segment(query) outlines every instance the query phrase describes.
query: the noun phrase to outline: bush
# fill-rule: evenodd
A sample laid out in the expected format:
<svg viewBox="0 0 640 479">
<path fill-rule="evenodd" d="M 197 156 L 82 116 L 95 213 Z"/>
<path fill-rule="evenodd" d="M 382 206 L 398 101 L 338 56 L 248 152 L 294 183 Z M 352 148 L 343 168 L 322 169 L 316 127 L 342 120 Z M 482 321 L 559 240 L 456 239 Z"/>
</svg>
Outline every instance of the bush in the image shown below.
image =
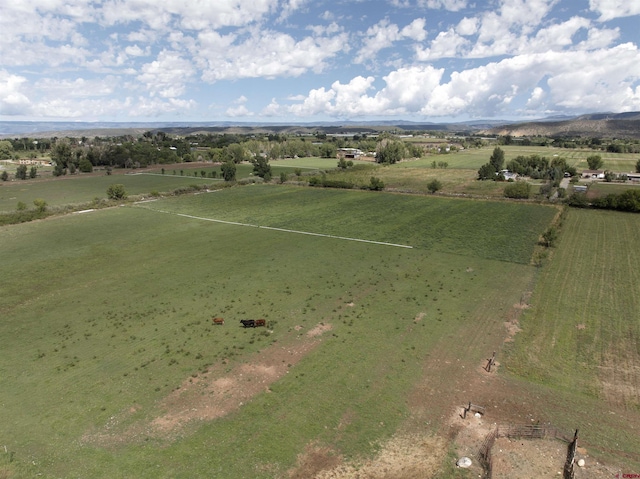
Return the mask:
<svg viewBox="0 0 640 479">
<path fill-rule="evenodd" d="M 18 179 L 25 180 L 27 177 L 27 169 L 26 165 L 19 165 L 17 168 L 15 176 L 17 180 Z"/>
<path fill-rule="evenodd" d="M 567 198 L 566 202 L 569 206 L 581 208 L 585 208 L 589 206 L 589 202 L 587 198 L 586 193 L 582 192 L 575 192 Z"/>
<path fill-rule="evenodd" d="M 504 196 L 508 198 L 519 199 L 528 199 L 531 195 L 531 185 L 524 181 L 517 181 L 514 183 L 508 184 L 504 189 Z"/>
<path fill-rule="evenodd" d="M 371 177 L 370 179 L 370 183 L 367 188 L 368 189 L 375 191 L 379 191 L 384 189 L 384 182 L 380 179 L 376 177 Z"/>
<path fill-rule="evenodd" d="M 45 200 L 43 199 L 35 199 L 33 202 L 36 208 L 39 213 L 42 213 L 46 211 L 47 204 Z"/>
<path fill-rule="evenodd" d="M 123 184 L 113 184 L 108 187 L 107 191 L 107 195 L 109 199 L 115 200 L 119 200 L 126 199 L 127 195 Z"/>
<path fill-rule="evenodd" d="M 442 184 L 439 180 L 435 179 L 434 179 L 427 183 L 427 188 L 429 192 L 433 194 L 442 189 Z"/>
</svg>

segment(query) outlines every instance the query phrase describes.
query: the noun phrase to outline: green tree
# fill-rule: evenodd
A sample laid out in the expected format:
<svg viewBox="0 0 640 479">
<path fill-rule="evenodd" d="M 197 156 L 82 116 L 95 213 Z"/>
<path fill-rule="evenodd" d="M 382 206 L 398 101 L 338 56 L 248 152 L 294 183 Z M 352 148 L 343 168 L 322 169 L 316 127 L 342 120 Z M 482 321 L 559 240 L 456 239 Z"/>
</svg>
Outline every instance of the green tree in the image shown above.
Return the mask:
<svg viewBox="0 0 640 479">
<path fill-rule="evenodd" d="M 326 158 L 334 158 L 336 157 L 337 149 L 335 144 L 333 143 L 323 143 L 319 148 L 319 152 L 321 157 Z"/>
<path fill-rule="evenodd" d="M 478 180 L 495 180 L 496 176 L 496 170 L 494 166 L 490 163 L 485 163 L 487 164 L 482 165 L 478 172 Z"/>
<path fill-rule="evenodd" d="M 258 156 L 253 162 L 253 172 L 258 176 L 262 178 L 266 181 L 270 181 L 272 176 L 271 166 L 270 166 L 267 158 L 262 156 Z"/>
<path fill-rule="evenodd" d="M 596 170 L 600 169 L 603 165 L 604 163 L 600 155 L 589 155 L 586 160 L 590 170 Z"/>
<path fill-rule="evenodd" d="M 66 141 L 58 141 L 54 146 L 51 151 L 51 158 L 54 163 L 62 168 L 67 168 L 73 157 L 72 150 L 70 144 Z"/>
<path fill-rule="evenodd" d="M 640 173 L 640 159 L 638 159 L 638 161 L 636 163 L 635 167 L 635 171 L 636 173 Z"/>
<path fill-rule="evenodd" d="M 376 154 L 376 162 L 383 164 L 394 164 L 404 158 L 405 150 L 404 144 L 401 141 L 384 139 L 378 143 Z"/>
<path fill-rule="evenodd" d="M 37 170 L 36 166 L 32 166 L 30 169 L 29 174 L 29 176 L 31 179 L 36 178 L 37 174 Z"/>
<path fill-rule="evenodd" d="M 433 194 L 442 189 L 442 184 L 438 179 L 434 179 L 427 183 L 427 188 L 429 192 Z"/>
<path fill-rule="evenodd" d="M 223 179 L 228 182 L 235 181 L 236 177 L 236 164 L 232 161 L 227 161 L 221 165 L 221 170 Z"/>
<path fill-rule="evenodd" d="M 22 211 L 26 210 L 27 206 L 24 202 L 20 201 L 17 204 L 17 209 L 18 211 Z"/>
<path fill-rule="evenodd" d="M 287 174 L 285 172 L 281 172 L 280 175 L 280 183 L 282 184 L 286 182 L 287 180 Z"/>
<path fill-rule="evenodd" d="M 89 173 L 93 171 L 93 166 L 91 162 L 87 157 L 80 159 L 79 164 L 79 170 L 84 173 Z"/>
<path fill-rule="evenodd" d="M 233 162 L 237 164 L 246 161 L 247 157 L 245 149 L 241 144 L 237 143 L 229 144 L 226 149 Z"/>
<path fill-rule="evenodd" d="M 116 200 L 121 200 L 127 197 L 124 185 L 120 184 L 113 184 L 108 187 L 107 191 L 107 195 L 109 199 Z"/>
<path fill-rule="evenodd" d="M 25 165 L 19 165 L 17 168 L 15 176 L 17 179 L 26 180 L 27 176 L 27 166 Z"/>
<path fill-rule="evenodd" d="M 499 147 L 495 147 L 491 156 L 488 162 L 493 166 L 495 171 L 497 172 L 503 169 L 503 165 L 505 160 L 505 155 L 503 150 Z"/>
<path fill-rule="evenodd" d="M 9 176 L 7 171 L 5 170 L 3 170 L 1 174 L 0 172 L 0 180 L 4 181 L 8 181 Z"/>
<path fill-rule="evenodd" d="M 5 140 L 1 140 L 3 141 L 0 141 L 0 160 L 4 160 L 11 159 L 14 149 L 13 144 L 9 141 Z"/>
</svg>

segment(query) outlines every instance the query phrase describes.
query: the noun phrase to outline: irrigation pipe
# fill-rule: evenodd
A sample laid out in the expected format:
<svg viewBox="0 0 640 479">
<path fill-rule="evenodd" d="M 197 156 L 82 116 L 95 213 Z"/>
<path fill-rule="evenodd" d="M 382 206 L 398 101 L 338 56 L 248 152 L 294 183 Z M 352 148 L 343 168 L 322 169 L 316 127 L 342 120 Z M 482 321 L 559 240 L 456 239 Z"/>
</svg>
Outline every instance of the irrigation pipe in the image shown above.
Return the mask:
<svg viewBox="0 0 640 479">
<path fill-rule="evenodd" d="M 353 238 L 334 235 L 310 232 L 295 230 L 273 227 L 256 225 L 208 218 L 179 213 L 175 213 L 151 208 L 144 208 L 149 210 L 178 216 L 193 219 L 231 225 L 257 228 L 275 231 L 313 236 L 366 243 L 379 245 L 396 247 L 408 249 L 413 249 L 413 246 L 376 241 L 357 238 Z"/>
</svg>

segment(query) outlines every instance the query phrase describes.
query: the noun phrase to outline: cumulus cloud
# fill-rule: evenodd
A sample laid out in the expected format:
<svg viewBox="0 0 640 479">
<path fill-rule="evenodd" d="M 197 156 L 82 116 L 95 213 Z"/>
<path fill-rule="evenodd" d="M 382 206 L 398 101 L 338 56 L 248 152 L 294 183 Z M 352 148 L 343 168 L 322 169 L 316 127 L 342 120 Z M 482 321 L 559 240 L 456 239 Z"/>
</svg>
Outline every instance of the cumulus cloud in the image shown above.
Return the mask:
<svg viewBox="0 0 640 479">
<path fill-rule="evenodd" d="M 419 0 L 417 5 L 424 7 L 432 9 L 443 9 L 451 11 L 459 11 L 467 6 L 467 0 Z"/>
<path fill-rule="evenodd" d="M 137 80 L 144 83 L 152 96 L 158 95 L 163 98 L 173 98 L 181 96 L 185 90 L 185 83 L 190 80 L 195 73 L 195 69 L 189 61 L 181 57 L 179 53 L 171 51 L 162 51 L 158 56 L 158 60 L 145 64 L 142 68 L 142 73 L 138 75 Z"/>
<path fill-rule="evenodd" d="M 326 68 L 328 60 L 347 48 L 346 34 L 341 34 L 331 37 L 307 37 L 297 41 L 290 35 L 273 31 L 256 31 L 252 36 L 241 43 L 228 43 L 226 49 L 211 49 L 202 52 L 200 61 L 207 64 L 203 68 L 202 79 L 211 82 L 227 79 L 252 78 L 275 78 L 281 76 L 297 77 L 308 71 L 321 72 Z M 229 42 L 230 38 L 216 37 L 211 41 L 222 43 Z"/>
<path fill-rule="evenodd" d="M 21 91 L 23 86 L 28 80 L 24 77 L 11 74 L 5 70 L 0 70 L 0 114 L 12 116 L 28 113 L 31 107 L 31 103 L 28 97 Z"/>
<path fill-rule="evenodd" d="M 551 112 L 555 108 L 571 111 L 580 109 L 626 111 L 640 108 L 640 53 L 634 44 L 623 44 L 613 48 L 578 52 L 552 51 L 519 55 L 478 67 L 453 72 L 448 81 L 442 81 L 444 70 L 427 66 L 398 69 L 383 78 L 385 86 L 373 94 L 374 77 L 357 77 L 347 84 L 335 83 L 327 90 L 323 88 L 312 90 L 302 102 L 290 106 L 287 111 L 302 116 L 324 113 L 335 117 L 398 114 L 418 114 L 428 117 L 463 115 L 474 117 L 497 115 L 507 110 L 519 95 L 529 108 L 536 106 Z"/>
<path fill-rule="evenodd" d="M 426 21 L 422 18 L 417 18 L 408 25 L 401 29 L 395 24 L 390 23 L 388 19 L 384 19 L 375 25 L 369 28 L 365 34 L 365 39 L 361 48 L 354 59 L 354 63 L 362 63 L 367 60 L 373 59 L 381 49 L 390 47 L 397 41 L 407 38 L 417 41 L 421 41 L 425 39 L 426 35 L 425 27 Z"/>
<path fill-rule="evenodd" d="M 617 18 L 638 15 L 640 15 L 640 4 L 638 1 L 630 0 L 590 0 L 589 2 L 590 10 L 600 14 L 599 21 L 607 21 Z"/>
</svg>

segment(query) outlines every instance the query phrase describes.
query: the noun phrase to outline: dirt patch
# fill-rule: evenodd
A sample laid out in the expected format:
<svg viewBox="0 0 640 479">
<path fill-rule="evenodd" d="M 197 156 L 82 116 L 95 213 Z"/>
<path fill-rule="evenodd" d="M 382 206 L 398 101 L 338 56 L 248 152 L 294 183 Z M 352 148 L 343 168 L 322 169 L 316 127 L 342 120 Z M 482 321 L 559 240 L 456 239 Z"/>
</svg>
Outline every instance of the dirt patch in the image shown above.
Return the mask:
<svg viewBox="0 0 640 479">
<path fill-rule="evenodd" d="M 158 413 L 148 422 L 139 421 L 127 427 L 121 427 L 140 407 L 134 406 L 116 416 L 112 416 L 107 424 L 99 431 L 93 431 L 83 435 L 83 442 L 107 446 L 137 441 L 150 437 L 169 439 L 175 437 L 190 423 L 201 421 L 210 421 L 236 411 L 246 404 L 256 395 L 262 392 L 269 392 L 269 386 L 282 377 L 305 356 L 320 343 L 322 334 L 331 329 L 331 324 L 321 324 L 303 336 L 299 336 L 286 345 L 275 344 L 249 358 L 246 363 L 238 364 L 229 372 L 214 371 L 185 379 L 179 388 L 172 392 L 157 404 Z"/>
<path fill-rule="evenodd" d="M 374 458 L 360 462 L 356 461 L 344 463 L 342 458 L 331 449 L 314 446 L 308 448 L 298 459 L 298 464 L 296 468 L 289 472 L 289 478 L 296 479 L 414 479 L 432 477 L 438 471 L 446 453 L 446 442 L 440 438 L 417 434 L 401 434 L 393 437 L 382 446 L 379 452 Z"/>
<path fill-rule="evenodd" d="M 426 313 L 424 312 L 420 312 L 414 319 L 414 323 L 418 323 L 419 322 L 425 317 Z"/>
<path fill-rule="evenodd" d="M 320 323 L 312 329 L 307 332 L 307 337 L 311 338 L 319 336 L 326 332 L 331 330 L 332 329 L 332 325 L 328 323 Z"/>
</svg>

